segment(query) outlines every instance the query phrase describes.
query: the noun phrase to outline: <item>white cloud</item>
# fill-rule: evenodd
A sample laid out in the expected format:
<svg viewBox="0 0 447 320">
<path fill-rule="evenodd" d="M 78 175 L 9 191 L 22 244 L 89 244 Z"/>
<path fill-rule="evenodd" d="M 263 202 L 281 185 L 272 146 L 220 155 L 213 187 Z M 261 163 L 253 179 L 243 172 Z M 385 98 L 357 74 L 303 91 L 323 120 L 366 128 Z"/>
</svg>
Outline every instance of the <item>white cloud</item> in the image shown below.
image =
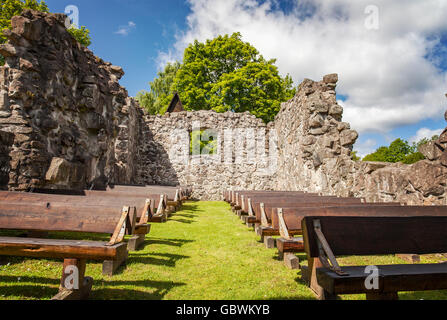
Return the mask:
<svg viewBox="0 0 447 320">
<path fill-rule="evenodd" d="M 430 130 L 432 129 L 426 128 L 422 128 L 418 130 L 415 136 L 411 137 L 409 140 L 410 143 L 417 142 L 425 138 L 430 139 L 434 136 L 436 135 L 440 135 L 443 131 L 445 129 Z"/>
<path fill-rule="evenodd" d="M 126 36 L 130 33 L 132 29 L 136 28 L 136 24 L 132 21 L 129 21 L 127 25 L 118 27 L 120 28 L 115 32 L 115 34 L 117 34 L 121 35 Z"/>
<path fill-rule="evenodd" d="M 354 147 L 354 150 L 358 152 L 358 156 L 362 158 L 369 154 L 373 153 L 377 148 L 377 142 L 373 139 L 369 139 L 364 142 L 357 142 Z"/>
<path fill-rule="evenodd" d="M 181 59 L 184 48 L 195 39 L 202 41 L 212 38 L 219 34 L 241 32 L 244 41 L 248 41 L 267 58 L 277 58 L 277 64 L 282 74 L 290 73 L 297 84 L 304 78 L 319 80 L 326 74 L 336 72 L 340 75 L 338 93 L 347 96 L 347 100 L 342 103 L 345 108 L 345 120 L 351 123 L 352 127 L 360 132 L 372 131 L 385 133 L 398 126 L 416 123 L 424 119 L 442 117 L 446 104 L 444 94 L 447 90 L 447 73 L 438 69 L 439 55 L 433 54 L 434 50 L 439 48 L 439 35 L 447 30 L 447 0 L 377 0 L 373 2 L 379 8 L 379 30 L 368 30 L 365 26 L 365 20 L 369 17 L 364 10 L 372 2 L 361 0 L 307 0 L 297 1 L 294 9 L 286 13 L 277 9 L 278 0 L 268 0 L 261 4 L 254 0 L 189 0 L 191 12 L 187 19 L 188 29 L 178 35 L 173 51 L 159 54 L 158 63 L 174 59 Z"/>
</svg>

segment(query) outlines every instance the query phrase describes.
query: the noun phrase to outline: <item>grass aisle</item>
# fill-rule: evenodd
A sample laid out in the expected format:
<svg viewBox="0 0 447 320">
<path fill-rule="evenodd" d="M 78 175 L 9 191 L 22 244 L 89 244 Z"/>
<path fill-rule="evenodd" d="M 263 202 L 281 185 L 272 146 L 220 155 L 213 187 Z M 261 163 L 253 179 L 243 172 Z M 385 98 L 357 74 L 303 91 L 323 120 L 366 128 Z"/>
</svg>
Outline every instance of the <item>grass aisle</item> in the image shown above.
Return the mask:
<svg viewBox="0 0 447 320">
<path fill-rule="evenodd" d="M 257 237 L 253 231 L 249 231 L 230 210 L 230 206 L 223 202 L 189 202 L 184 205 L 182 210 L 176 213 L 164 224 L 153 224 L 144 249 L 129 254 L 127 265 L 121 268 L 114 277 L 102 276 L 102 263 L 88 262 L 86 274 L 95 278 L 91 299 L 158 299 L 181 300 L 189 299 L 198 300 L 207 299 L 214 300 L 229 299 L 256 300 L 279 299 L 314 299 L 312 292 L 299 279 L 300 271 L 287 269 L 277 258 L 277 251 L 267 249 L 257 241 Z M 61 274 L 61 261 L 31 259 L 16 257 L 0 257 L 0 299 L 49 299 L 57 293 Z M 384 257 L 349 257 L 340 259 L 343 265 L 357 264 L 392 263 L 404 263 L 393 255 Z M 447 299 L 447 291 L 436 292 L 404 293 L 399 296 L 403 299 Z M 364 299 L 364 295 L 343 297 L 353 299 Z M 424 258 L 422 262 L 433 262 Z M 305 260 L 304 253 L 299 259 Z"/>
</svg>

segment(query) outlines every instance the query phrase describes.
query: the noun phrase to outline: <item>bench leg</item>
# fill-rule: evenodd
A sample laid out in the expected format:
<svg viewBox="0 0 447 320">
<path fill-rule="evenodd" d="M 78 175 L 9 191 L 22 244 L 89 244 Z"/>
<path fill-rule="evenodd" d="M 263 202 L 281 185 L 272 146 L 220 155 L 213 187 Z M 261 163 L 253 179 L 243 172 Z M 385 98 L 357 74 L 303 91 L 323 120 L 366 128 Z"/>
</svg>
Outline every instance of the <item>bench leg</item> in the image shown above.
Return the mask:
<svg viewBox="0 0 447 320">
<path fill-rule="evenodd" d="M 118 260 L 107 260 L 103 262 L 103 275 L 109 276 L 113 276 L 116 270 L 123 264 L 124 264 L 128 257 L 127 251 L 125 255 L 125 256 Z"/>
<path fill-rule="evenodd" d="M 396 293 L 367 293 L 366 295 L 366 299 L 369 300 L 399 300 L 397 291 Z"/>
<path fill-rule="evenodd" d="M 172 215 L 172 213 L 176 212 L 176 207 L 174 206 L 168 206 L 167 211 L 168 209 L 169 215 Z"/>
<path fill-rule="evenodd" d="M 309 275 L 309 270 L 308 266 L 300 266 L 301 272 L 301 280 L 306 283 L 307 286 L 310 286 L 310 282 L 309 278 L 310 274 Z"/>
<path fill-rule="evenodd" d="M 310 287 L 317 297 L 318 300 L 336 300 L 339 298 L 335 295 L 331 294 L 323 289 L 318 283 L 316 275 L 316 269 L 319 268 L 323 267 L 323 266 L 318 258 L 310 258 L 308 261 L 307 276 Z"/>
<path fill-rule="evenodd" d="M 266 248 L 271 249 L 275 248 L 276 246 L 276 240 L 272 237 L 264 237 L 264 243 L 266 247 Z"/>
<path fill-rule="evenodd" d="M 145 240 L 145 235 L 141 234 L 137 235 L 135 235 L 130 238 L 128 242 L 128 251 L 136 251 Z"/>
<path fill-rule="evenodd" d="M 283 256 L 283 260 L 286 267 L 290 269 L 295 270 L 300 269 L 300 262 L 299 258 L 295 255 L 291 253 L 284 253 Z"/>
<path fill-rule="evenodd" d="M 51 299 L 54 300 L 85 300 L 89 297 L 92 287 L 93 283 L 93 279 L 90 277 L 85 277 L 86 260 L 82 259 L 65 259 L 64 261 L 62 274 L 60 288 L 58 294 Z"/>
</svg>

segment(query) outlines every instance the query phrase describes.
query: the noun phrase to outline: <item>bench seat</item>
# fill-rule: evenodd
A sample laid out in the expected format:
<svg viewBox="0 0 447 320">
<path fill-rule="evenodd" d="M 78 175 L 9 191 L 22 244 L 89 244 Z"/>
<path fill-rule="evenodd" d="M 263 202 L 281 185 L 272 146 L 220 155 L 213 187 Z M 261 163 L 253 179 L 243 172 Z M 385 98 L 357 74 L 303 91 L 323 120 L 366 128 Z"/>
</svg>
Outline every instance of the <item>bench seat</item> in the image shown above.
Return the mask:
<svg viewBox="0 0 447 320">
<path fill-rule="evenodd" d="M 447 289 L 447 263 L 439 263 L 436 264 L 389 265 L 377 266 L 379 270 L 379 291 L 373 291 L 375 293 L 393 293 L 403 291 L 411 291 L 442 290 Z M 317 268 L 316 272 L 318 283 L 329 293 L 333 295 L 344 294 L 356 294 L 369 293 L 372 291 L 366 289 L 365 284 L 365 280 L 370 274 L 365 273 L 366 266 L 347 266 L 340 269 L 349 275 L 343 276 L 339 275 L 333 271 L 325 268 Z"/>
<path fill-rule="evenodd" d="M 100 260 L 116 260 L 117 257 L 123 257 L 127 255 L 127 247 L 126 243 L 119 243 L 111 246 L 106 243 L 108 242 L 92 241 L 66 240 L 31 238 L 9 237 L 0 237 L 0 255 L 48 258 L 59 258 L 63 259 L 69 257 L 75 259 Z"/>
</svg>

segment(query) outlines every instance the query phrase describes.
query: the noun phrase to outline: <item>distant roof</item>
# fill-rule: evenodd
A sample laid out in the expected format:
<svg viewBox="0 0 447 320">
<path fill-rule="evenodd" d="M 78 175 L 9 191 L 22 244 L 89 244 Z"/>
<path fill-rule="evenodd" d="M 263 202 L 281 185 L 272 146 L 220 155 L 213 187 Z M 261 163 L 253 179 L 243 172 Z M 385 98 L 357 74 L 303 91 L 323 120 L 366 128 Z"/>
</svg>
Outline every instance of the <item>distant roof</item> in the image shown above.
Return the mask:
<svg viewBox="0 0 447 320">
<path fill-rule="evenodd" d="M 183 107 L 182 103 L 179 96 L 177 92 L 176 92 L 167 110 L 167 114 L 168 113 L 180 112 L 185 111 Z"/>
</svg>

